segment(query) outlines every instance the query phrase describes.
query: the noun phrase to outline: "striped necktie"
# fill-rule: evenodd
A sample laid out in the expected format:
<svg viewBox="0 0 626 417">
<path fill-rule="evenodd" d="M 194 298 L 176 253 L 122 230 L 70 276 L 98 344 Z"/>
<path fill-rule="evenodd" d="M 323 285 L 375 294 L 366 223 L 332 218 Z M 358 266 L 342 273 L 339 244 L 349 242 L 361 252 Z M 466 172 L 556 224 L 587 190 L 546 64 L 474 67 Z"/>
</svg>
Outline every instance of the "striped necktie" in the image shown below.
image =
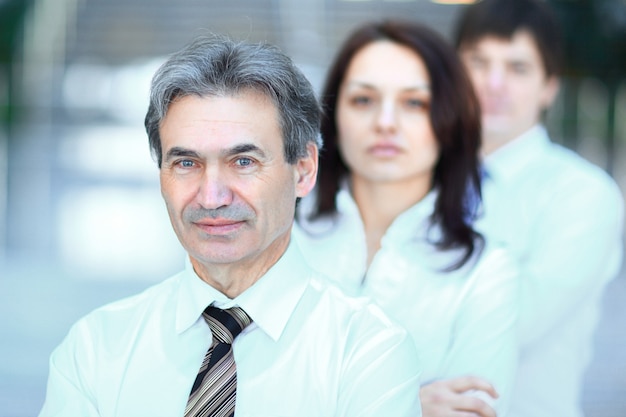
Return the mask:
<svg viewBox="0 0 626 417">
<path fill-rule="evenodd" d="M 241 308 L 237 307 L 223 310 L 210 306 L 204 310 L 203 315 L 213 334 L 213 342 L 206 354 L 191 391 L 185 411 L 184 417 L 229 417 L 234 415 L 236 396 L 236 368 L 234 360 L 232 345 L 233 341 L 252 320 Z"/>
</svg>

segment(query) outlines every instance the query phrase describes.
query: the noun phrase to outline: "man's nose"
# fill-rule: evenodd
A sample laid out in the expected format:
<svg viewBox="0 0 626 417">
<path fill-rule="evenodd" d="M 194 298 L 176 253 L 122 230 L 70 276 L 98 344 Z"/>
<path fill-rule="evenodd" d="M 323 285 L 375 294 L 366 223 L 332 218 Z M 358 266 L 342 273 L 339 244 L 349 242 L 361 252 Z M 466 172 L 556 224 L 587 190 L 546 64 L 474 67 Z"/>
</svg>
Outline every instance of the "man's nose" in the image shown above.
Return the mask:
<svg viewBox="0 0 626 417">
<path fill-rule="evenodd" d="M 486 76 L 487 86 L 492 90 L 497 90 L 502 89 L 505 84 L 506 75 L 504 69 L 496 67 L 491 67 L 487 72 Z"/>
<path fill-rule="evenodd" d="M 207 168 L 204 173 L 200 182 L 197 197 L 198 202 L 204 209 L 217 209 L 221 207 L 230 205 L 233 200 L 233 193 L 229 183 L 228 176 L 219 169 L 213 168 Z"/>
</svg>

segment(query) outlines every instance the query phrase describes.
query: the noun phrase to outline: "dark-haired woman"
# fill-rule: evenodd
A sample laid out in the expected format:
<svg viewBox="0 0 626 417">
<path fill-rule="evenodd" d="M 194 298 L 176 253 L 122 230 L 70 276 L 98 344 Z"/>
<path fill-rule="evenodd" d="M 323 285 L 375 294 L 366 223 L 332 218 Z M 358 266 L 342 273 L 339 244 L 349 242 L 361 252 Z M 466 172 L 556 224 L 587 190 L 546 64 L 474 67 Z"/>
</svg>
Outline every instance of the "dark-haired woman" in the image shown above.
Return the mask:
<svg viewBox="0 0 626 417">
<path fill-rule="evenodd" d="M 453 48 L 431 29 L 410 22 L 387 21 L 366 24 L 352 33 L 342 46 L 330 70 L 322 97 L 326 115 L 322 128 L 323 143 L 317 191 L 312 198 L 301 201 L 294 238 L 302 246 L 310 264 L 331 277 L 350 293 L 369 296 L 376 300 L 390 316 L 410 331 L 418 348 L 423 366 L 421 398 L 425 416 L 454 416 L 477 415 L 487 417 L 504 414 L 516 366 L 517 268 L 505 251 L 486 241 L 471 227 L 480 207 L 480 170 L 478 153 L 480 142 L 480 113 L 470 82 Z"/>
</svg>

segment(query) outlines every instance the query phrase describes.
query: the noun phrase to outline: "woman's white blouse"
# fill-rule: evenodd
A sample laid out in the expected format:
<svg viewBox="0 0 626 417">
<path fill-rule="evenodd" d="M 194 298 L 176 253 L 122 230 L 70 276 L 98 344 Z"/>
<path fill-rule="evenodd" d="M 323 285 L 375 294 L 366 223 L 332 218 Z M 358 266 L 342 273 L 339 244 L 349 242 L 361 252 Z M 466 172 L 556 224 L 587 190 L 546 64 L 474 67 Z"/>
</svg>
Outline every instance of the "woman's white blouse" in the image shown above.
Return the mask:
<svg viewBox="0 0 626 417">
<path fill-rule="evenodd" d="M 517 361 L 516 323 L 518 312 L 518 268 L 504 249 L 492 247 L 488 242 L 479 256 L 475 256 L 460 269 L 448 272 L 443 270 L 459 259 L 461 251 L 439 251 L 428 240 L 437 237 L 438 229 L 430 226 L 430 217 L 434 208 L 436 192 L 431 192 L 421 201 L 396 218 L 382 239 L 380 250 L 375 254 L 368 271 L 366 265 L 367 250 L 363 224 L 357 207 L 349 192 L 344 189 L 337 194 L 338 217 L 306 221 L 307 206 L 312 201 L 304 199 L 299 207 L 301 219 L 294 227 L 293 235 L 310 265 L 335 281 L 349 294 L 369 296 L 375 300 L 391 318 L 403 325 L 411 334 L 418 349 L 422 366 L 422 385 L 434 380 L 467 375 L 481 376 L 493 383 L 501 397 L 495 404 L 499 416 L 506 410 Z"/>
</svg>

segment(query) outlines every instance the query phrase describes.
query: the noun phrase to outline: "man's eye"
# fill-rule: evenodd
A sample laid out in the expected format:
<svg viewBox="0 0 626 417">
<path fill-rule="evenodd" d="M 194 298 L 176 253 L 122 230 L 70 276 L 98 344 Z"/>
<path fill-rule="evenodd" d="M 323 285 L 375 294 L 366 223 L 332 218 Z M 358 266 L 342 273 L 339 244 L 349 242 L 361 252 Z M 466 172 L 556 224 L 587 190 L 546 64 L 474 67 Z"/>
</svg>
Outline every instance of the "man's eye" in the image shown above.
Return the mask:
<svg viewBox="0 0 626 417">
<path fill-rule="evenodd" d="M 468 62 L 470 67 L 478 69 L 479 68 L 485 68 L 487 64 L 485 60 L 483 58 L 473 55 L 469 57 Z"/>
<path fill-rule="evenodd" d="M 184 168 L 189 168 L 194 166 L 194 162 L 190 160 L 182 160 L 177 164 Z"/>
<path fill-rule="evenodd" d="M 517 74 L 524 74 L 528 72 L 528 67 L 526 64 L 522 63 L 514 63 L 516 64 L 512 64 L 511 67 L 512 71 Z"/>
<path fill-rule="evenodd" d="M 241 158 L 237 158 L 235 162 L 237 166 L 245 167 L 249 166 L 253 164 L 253 160 L 251 158 L 243 157 L 239 157 Z"/>
</svg>

